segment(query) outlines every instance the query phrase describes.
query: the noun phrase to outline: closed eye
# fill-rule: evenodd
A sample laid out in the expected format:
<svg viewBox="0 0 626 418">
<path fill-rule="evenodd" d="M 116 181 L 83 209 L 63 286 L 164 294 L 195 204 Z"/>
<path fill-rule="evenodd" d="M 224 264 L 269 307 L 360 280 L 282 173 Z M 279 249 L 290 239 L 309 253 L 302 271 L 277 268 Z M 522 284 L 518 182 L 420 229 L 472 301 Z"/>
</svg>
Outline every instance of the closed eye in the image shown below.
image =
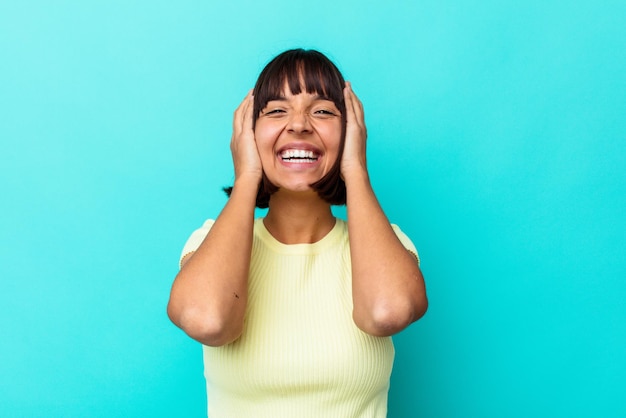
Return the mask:
<svg viewBox="0 0 626 418">
<path fill-rule="evenodd" d="M 338 115 L 337 112 L 331 111 L 333 110 L 323 109 L 318 109 L 320 110 L 316 110 L 313 112 L 315 116 L 322 118 L 329 118 L 334 117 Z"/>
<path fill-rule="evenodd" d="M 265 115 L 278 115 L 286 112 L 282 109 L 270 109 L 272 110 L 268 110 L 262 113 Z"/>
</svg>

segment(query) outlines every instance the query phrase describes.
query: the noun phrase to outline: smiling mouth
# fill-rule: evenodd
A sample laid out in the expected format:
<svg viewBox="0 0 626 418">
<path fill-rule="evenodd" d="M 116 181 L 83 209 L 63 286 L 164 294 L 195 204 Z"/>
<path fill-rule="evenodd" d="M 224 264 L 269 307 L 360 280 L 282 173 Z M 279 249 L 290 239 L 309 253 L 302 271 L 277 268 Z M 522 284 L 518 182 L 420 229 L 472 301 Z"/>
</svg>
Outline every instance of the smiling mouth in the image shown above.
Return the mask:
<svg viewBox="0 0 626 418">
<path fill-rule="evenodd" d="M 308 150 L 285 150 L 279 155 L 282 160 L 286 162 L 301 163 L 311 163 L 317 161 L 319 157 L 318 153 Z"/>
</svg>

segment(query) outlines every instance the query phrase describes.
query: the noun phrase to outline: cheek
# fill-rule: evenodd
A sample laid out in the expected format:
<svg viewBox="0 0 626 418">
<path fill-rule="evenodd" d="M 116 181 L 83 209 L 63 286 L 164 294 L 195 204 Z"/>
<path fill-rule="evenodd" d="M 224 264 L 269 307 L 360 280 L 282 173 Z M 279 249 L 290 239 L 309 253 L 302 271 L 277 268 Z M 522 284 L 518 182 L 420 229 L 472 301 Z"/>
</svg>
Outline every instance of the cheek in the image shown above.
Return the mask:
<svg viewBox="0 0 626 418">
<path fill-rule="evenodd" d="M 279 123 L 276 121 L 270 121 L 262 119 L 258 119 L 254 131 L 255 136 L 266 138 L 276 138 L 285 127 L 285 123 Z"/>
<path fill-rule="evenodd" d="M 271 148 L 275 142 L 281 130 L 274 126 L 262 123 L 263 124 L 257 124 L 255 131 L 255 138 L 258 148 L 261 149 L 261 148 L 265 149 L 269 147 Z"/>
<path fill-rule="evenodd" d="M 320 136 L 324 138 L 326 147 L 329 152 L 338 153 L 339 151 L 341 140 L 341 124 L 333 124 L 331 125 L 320 126 L 318 129 Z"/>
<path fill-rule="evenodd" d="M 274 124 L 258 123 L 255 130 L 255 139 L 257 148 L 261 162 L 262 168 L 266 169 L 273 166 L 275 163 L 275 146 L 280 133 L 282 132 L 282 128 L 278 127 Z"/>
</svg>

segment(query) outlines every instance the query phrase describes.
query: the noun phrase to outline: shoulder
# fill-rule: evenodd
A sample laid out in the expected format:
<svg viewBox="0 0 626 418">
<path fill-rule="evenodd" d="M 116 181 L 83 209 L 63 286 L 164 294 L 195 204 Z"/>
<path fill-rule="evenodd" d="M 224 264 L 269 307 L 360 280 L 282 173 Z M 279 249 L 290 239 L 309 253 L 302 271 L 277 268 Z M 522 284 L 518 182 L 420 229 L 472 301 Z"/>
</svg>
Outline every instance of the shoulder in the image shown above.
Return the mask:
<svg viewBox="0 0 626 418">
<path fill-rule="evenodd" d="M 395 224 L 391 224 L 391 226 L 396 235 L 405 248 L 415 256 L 417 260 L 418 264 L 420 264 L 420 260 L 418 252 L 414 244 L 410 238 L 403 232 L 399 226 Z"/>
<path fill-rule="evenodd" d="M 188 256 L 195 252 L 200 245 L 203 241 L 213 225 L 215 221 L 214 219 L 207 219 L 198 229 L 194 230 L 188 238 L 182 250 L 179 261 L 179 266 L 182 266 L 184 259 Z"/>
</svg>

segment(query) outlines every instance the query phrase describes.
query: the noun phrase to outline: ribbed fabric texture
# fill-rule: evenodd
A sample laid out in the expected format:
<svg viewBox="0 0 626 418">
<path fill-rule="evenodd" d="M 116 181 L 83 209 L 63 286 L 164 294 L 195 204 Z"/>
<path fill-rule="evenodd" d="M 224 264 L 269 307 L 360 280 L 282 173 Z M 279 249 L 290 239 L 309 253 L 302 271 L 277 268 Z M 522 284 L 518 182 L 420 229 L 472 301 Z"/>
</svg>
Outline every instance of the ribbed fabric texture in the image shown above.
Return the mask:
<svg viewBox="0 0 626 418">
<path fill-rule="evenodd" d="M 390 338 L 372 337 L 356 327 L 352 318 L 351 273 L 347 224 L 339 218 L 329 234 L 314 244 L 285 245 L 274 239 L 265 228 L 261 218 L 255 222 L 247 310 L 243 335 L 233 343 L 220 347 L 203 347 L 209 418 L 322 418 L 326 417 L 349 418 L 386 418 L 389 381 L 395 352 Z M 196 249 L 213 223 L 208 220 L 203 228 L 193 233 L 182 254 Z M 394 226 L 396 232 L 407 248 L 416 251 L 411 242 Z"/>
</svg>

